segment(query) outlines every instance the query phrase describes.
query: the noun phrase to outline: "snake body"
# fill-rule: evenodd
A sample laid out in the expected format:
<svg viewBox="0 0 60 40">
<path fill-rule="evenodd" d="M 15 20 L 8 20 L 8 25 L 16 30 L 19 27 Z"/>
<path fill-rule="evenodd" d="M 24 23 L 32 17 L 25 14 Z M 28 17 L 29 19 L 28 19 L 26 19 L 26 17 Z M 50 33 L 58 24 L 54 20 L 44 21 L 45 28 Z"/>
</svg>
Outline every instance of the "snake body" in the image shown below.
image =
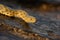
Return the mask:
<svg viewBox="0 0 60 40">
<path fill-rule="evenodd" d="M 2 4 L 0 4 L 0 14 L 1 14 L 11 17 L 12 16 L 20 18 L 24 20 L 25 22 L 30 23 L 35 23 L 36 22 L 36 18 L 27 14 L 27 12 L 22 10 L 13 10 L 6 6 Z"/>
</svg>

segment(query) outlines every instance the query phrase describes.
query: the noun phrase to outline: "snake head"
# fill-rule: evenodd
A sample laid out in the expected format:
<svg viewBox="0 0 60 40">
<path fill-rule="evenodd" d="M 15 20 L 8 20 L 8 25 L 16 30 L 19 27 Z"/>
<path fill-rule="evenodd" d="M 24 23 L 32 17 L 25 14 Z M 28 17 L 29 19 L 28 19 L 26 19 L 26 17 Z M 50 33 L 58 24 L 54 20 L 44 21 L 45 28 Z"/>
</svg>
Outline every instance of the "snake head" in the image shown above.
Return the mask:
<svg viewBox="0 0 60 40">
<path fill-rule="evenodd" d="M 36 18 L 32 16 L 27 16 L 26 18 L 25 16 L 25 20 L 24 18 L 25 22 L 30 23 L 35 23 L 36 22 Z"/>
</svg>

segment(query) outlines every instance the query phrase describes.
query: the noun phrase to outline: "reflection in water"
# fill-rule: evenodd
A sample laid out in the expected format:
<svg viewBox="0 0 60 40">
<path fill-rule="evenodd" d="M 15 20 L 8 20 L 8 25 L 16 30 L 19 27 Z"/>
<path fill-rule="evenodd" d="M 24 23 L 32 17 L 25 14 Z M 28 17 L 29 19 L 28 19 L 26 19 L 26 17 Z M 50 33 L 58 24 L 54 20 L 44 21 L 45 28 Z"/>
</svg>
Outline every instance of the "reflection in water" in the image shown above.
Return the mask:
<svg viewBox="0 0 60 40">
<path fill-rule="evenodd" d="M 2 37 L 1 35 L 0 40 L 9 40 L 7 37 L 3 36 Z"/>
</svg>

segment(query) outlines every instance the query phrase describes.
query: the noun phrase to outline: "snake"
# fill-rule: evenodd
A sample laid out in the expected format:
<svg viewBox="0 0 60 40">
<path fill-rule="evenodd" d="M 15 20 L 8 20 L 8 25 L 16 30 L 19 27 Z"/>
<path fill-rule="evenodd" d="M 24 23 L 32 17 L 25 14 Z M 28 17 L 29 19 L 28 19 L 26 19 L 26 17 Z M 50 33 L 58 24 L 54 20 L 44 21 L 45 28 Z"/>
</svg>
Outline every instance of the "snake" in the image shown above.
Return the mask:
<svg viewBox="0 0 60 40">
<path fill-rule="evenodd" d="M 14 17 L 20 18 L 24 20 L 25 22 L 30 23 L 35 23 L 36 22 L 36 18 L 28 14 L 26 11 L 22 10 L 14 10 L 2 4 L 0 4 L 0 14 L 1 14 L 11 17 L 13 16 Z"/>
</svg>

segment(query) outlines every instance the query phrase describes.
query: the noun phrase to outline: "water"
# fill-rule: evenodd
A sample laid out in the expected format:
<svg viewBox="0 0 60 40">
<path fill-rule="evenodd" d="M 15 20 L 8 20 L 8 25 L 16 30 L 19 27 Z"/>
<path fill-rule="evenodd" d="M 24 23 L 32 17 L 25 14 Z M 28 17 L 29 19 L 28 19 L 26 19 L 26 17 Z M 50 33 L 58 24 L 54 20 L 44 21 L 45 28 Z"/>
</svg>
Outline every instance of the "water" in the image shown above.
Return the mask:
<svg viewBox="0 0 60 40">
<path fill-rule="evenodd" d="M 48 34 L 49 31 L 55 34 L 60 35 L 60 18 L 57 16 L 60 16 L 60 13 L 56 12 L 51 13 L 53 12 L 46 12 L 46 14 L 44 15 L 42 15 L 43 13 L 29 9 L 26 9 L 22 7 L 21 6 L 16 4 L 17 3 L 8 4 L 5 2 L 1 2 L 1 3 L 6 5 L 10 7 L 10 8 L 17 9 L 22 9 L 28 12 L 28 14 L 33 16 L 36 17 L 37 20 L 36 23 L 32 24 L 27 23 L 30 25 L 28 26 L 31 26 L 33 32 L 34 32 L 40 35 L 46 37 L 55 39 L 53 38 L 56 38 L 49 35 Z M 5 20 L 5 23 L 13 26 L 18 26 L 16 27 L 21 28 L 21 25 L 18 23 L 12 20 L 7 20 L 9 19 Z M 14 38 L 13 40 L 15 40 Z M 9 22 L 9 23 L 8 24 L 8 22 Z M 7 40 L 7 39 L 6 38 L 6 40 Z"/>
</svg>

